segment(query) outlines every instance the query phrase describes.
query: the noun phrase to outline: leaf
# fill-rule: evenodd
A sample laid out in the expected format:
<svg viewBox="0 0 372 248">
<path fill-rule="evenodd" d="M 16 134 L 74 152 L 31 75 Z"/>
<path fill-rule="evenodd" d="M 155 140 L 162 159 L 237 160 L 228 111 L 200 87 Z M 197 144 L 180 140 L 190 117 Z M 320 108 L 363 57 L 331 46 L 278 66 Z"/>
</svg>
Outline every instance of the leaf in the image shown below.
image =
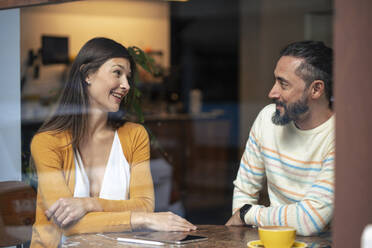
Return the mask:
<svg viewBox="0 0 372 248">
<path fill-rule="evenodd" d="M 141 91 L 137 88 L 134 88 L 134 93 L 135 97 L 140 98 L 142 95 Z"/>
<path fill-rule="evenodd" d="M 152 74 L 154 73 L 155 63 L 154 59 L 149 56 L 141 49 L 135 46 L 127 47 L 130 54 L 133 58 L 136 63 L 136 64 L 140 65 L 143 69 Z"/>
<path fill-rule="evenodd" d="M 129 95 L 127 101 L 127 110 L 130 114 L 134 114 L 140 123 L 144 123 L 144 117 L 141 105 L 141 100 L 142 94 L 140 90 L 138 89 L 137 85 L 139 81 L 139 76 L 137 70 L 134 75 L 134 81 Z M 135 46 L 130 46 L 132 47 L 128 47 L 128 51 L 131 56 L 136 64 L 140 66 L 149 73 L 154 74 L 155 63 L 154 59 L 149 56 L 141 49 Z"/>
<path fill-rule="evenodd" d="M 144 123 L 144 118 L 141 106 L 138 104 L 134 103 L 133 106 L 134 108 L 140 123 Z"/>
</svg>

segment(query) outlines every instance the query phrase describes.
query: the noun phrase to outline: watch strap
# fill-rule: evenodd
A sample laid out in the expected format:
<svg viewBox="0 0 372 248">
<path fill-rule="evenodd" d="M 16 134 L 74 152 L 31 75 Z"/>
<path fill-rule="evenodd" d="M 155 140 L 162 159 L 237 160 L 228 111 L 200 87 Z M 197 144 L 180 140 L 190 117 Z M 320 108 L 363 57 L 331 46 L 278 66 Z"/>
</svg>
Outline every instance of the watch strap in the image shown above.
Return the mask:
<svg viewBox="0 0 372 248">
<path fill-rule="evenodd" d="M 239 212 L 240 210 L 240 218 L 242 221 L 242 222 L 246 224 L 245 220 L 245 216 L 252 206 L 253 205 L 248 204 L 245 204 L 240 208 Z"/>
</svg>

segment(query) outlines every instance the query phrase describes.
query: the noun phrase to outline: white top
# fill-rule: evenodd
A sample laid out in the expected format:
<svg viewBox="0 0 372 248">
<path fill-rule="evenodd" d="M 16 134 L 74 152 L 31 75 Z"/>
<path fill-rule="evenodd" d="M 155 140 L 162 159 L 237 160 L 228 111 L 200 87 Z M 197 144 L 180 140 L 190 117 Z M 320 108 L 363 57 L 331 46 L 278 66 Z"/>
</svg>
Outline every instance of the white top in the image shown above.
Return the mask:
<svg viewBox="0 0 372 248">
<path fill-rule="evenodd" d="M 130 171 L 130 167 L 124 155 L 120 141 L 120 140 L 116 130 L 115 133 L 114 140 L 111 149 L 100 191 L 99 198 L 110 200 L 127 200 L 129 195 Z M 90 197 L 90 183 L 83 164 L 81 157 L 78 151 L 76 151 L 76 157 L 74 158 L 75 166 L 75 182 L 74 197 Z M 61 243 L 65 242 L 65 237 L 66 236 L 62 235 Z"/>
<path fill-rule="evenodd" d="M 115 132 L 114 140 L 112 146 L 109 157 L 106 167 L 105 172 L 100 191 L 99 198 L 111 200 L 124 200 L 128 199 L 129 192 L 130 172 L 130 167 L 124 155 L 120 141 L 117 132 Z M 75 160 L 75 184 L 74 197 L 90 197 L 90 183 L 80 156 L 79 152 L 77 150 Z"/>
</svg>

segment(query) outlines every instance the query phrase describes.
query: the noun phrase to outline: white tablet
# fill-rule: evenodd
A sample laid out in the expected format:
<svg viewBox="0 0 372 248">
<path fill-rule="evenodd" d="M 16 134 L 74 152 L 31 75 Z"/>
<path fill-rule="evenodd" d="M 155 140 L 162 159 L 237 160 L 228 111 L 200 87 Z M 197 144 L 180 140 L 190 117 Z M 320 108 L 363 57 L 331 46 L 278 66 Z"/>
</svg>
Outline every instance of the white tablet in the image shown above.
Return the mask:
<svg viewBox="0 0 372 248">
<path fill-rule="evenodd" d="M 194 242 L 203 241 L 207 240 L 207 237 L 202 236 L 192 235 L 186 234 L 182 232 L 150 232 L 148 233 L 144 233 L 135 235 L 134 238 L 118 238 L 118 241 L 127 242 L 139 243 L 152 245 L 175 244 L 184 244 Z"/>
</svg>

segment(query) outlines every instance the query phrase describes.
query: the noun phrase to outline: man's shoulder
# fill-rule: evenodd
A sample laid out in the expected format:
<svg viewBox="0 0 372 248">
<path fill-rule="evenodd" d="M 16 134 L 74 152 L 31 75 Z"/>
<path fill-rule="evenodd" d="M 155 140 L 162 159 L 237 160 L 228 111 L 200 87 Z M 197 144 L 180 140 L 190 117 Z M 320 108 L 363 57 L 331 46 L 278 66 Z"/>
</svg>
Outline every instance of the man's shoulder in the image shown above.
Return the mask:
<svg viewBox="0 0 372 248">
<path fill-rule="evenodd" d="M 275 111 L 275 104 L 271 104 L 267 105 L 263 108 L 262 108 L 257 117 L 256 120 L 260 125 L 261 126 L 272 125 L 272 121 L 271 120 L 272 116 Z"/>
<path fill-rule="evenodd" d="M 267 105 L 260 111 L 259 115 L 269 116 L 271 119 L 272 114 L 275 112 L 275 108 L 276 108 L 274 103 Z"/>
<path fill-rule="evenodd" d="M 258 139 L 262 139 L 264 135 L 265 136 L 272 136 L 274 131 L 276 128 L 271 119 L 272 119 L 273 114 L 275 111 L 275 104 L 269 104 L 261 109 L 255 120 L 251 129 L 251 135 L 252 135 Z"/>
</svg>

